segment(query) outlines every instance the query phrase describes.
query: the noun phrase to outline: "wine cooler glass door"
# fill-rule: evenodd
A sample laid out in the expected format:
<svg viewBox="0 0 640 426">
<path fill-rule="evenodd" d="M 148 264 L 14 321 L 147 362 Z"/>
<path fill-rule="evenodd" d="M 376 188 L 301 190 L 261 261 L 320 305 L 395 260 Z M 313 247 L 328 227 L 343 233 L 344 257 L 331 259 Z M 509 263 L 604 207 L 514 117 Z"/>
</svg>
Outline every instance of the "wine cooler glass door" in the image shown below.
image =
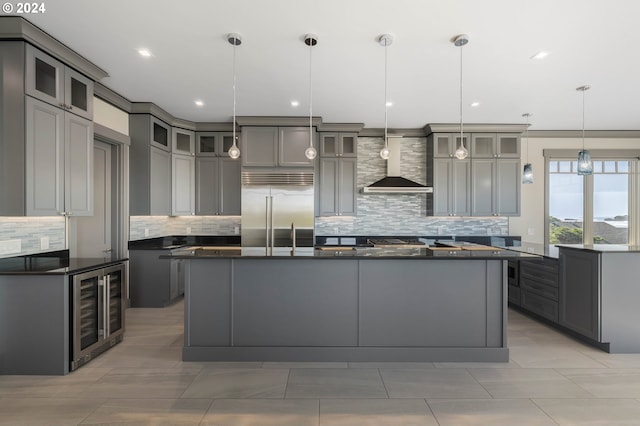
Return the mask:
<svg viewBox="0 0 640 426">
<path fill-rule="evenodd" d="M 115 335 L 124 330 L 124 308 L 123 304 L 124 300 L 125 284 L 124 269 L 121 265 L 114 267 L 105 269 L 105 283 L 108 287 L 106 308 L 108 312 L 108 327 L 105 327 L 108 333 L 107 338 Z"/>
<path fill-rule="evenodd" d="M 88 273 L 74 276 L 74 284 L 73 288 L 74 294 L 74 337 L 75 341 L 74 348 L 77 355 L 90 352 L 93 346 L 99 343 L 102 338 L 101 332 L 102 318 L 101 312 L 102 296 L 102 290 L 100 286 L 99 275 Z"/>
</svg>

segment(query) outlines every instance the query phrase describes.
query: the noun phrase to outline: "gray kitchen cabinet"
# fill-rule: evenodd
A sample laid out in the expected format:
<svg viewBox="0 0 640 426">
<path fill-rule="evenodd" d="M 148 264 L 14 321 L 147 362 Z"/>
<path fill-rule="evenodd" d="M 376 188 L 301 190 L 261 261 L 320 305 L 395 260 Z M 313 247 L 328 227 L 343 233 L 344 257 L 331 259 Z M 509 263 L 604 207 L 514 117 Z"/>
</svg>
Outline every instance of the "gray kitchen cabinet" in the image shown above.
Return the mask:
<svg viewBox="0 0 640 426">
<path fill-rule="evenodd" d="M 25 78 L 26 94 L 72 113 L 91 120 L 93 119 L 93 81 L 33 46 L 26 43 L 26 73 Z"/>
<path fill-rule="evenodd" d="M 195 132 L 179 128 L 174 127 L 172 130 L 172 153 L 177 154 L 194 156 L 196 151 L 195 136 Z"/>
<path fill-rule="evenodd" d="M 170 215 L 172 210 L 171 196 L 172 190 L 172 160 L 170 151 L 170 144 L 171 128 L 151 115 L 147 114 L 131 114 L 129 118 L 130 122 L 130 134 L 131 138 L 130 155 L 130 209 L 130 215 Z"/>
<path fill-rule="evenodd" d="M 471 139 L 471 145 L 470 154 L 472 158 L 520 158 L 520 138 L 519 134 L 487 133 L 473 133 Z"/>
<path fill-rule="evenodd" d="M 456 150 L 460 144 L 460 135 L 452 133 L 431 134 L 428 138 L 432 139 L 432 155 L 436 158 L 453 158 Z M 466 147 L 470 152 L 469 141 L 471 135 L 464 133 L 463 135 L 465 148 Z"/>
<path fill-rule="evenodd" d="M 357 158 L 328 158 L 320 157 L 319 185 L 319 215 L 323 216 L 338 215 L 356 215 L 357 184 Z"/>
<path fill-rule="evenodd" d="M 242 145 L 241 149 L 243 166 L 273 167 L 277 166 L 290 167 L 313 167 L 313 161 L 306 158 L 304 153 L 309 144 L 309 127 L 242 127 Z"/>
<path fill-rule="evenodd" d="M 472 185 L 471 192 L 471 216 L 515 216 L 520 214 L 520 161 L 516 159 L 481 159 L 472 158 L 471 163 L 471 181 Z"/>
<path fill-rule="evenodd" d="M 557 259 L 545 258 L 538 260 L 520 261 L 520 275 L 521 307 L 531 312 L 557 323 L 559 319 L 559 263 Z"/>
<path fill-rule="evenodd" d="M 25 168 L 26 198 L 25 212 L 29 216 L 45 216 L 62 214 L 81 216 L 89 216 L 93 214 L 93 123 L 85 118 L 71 114 L 60 108 L 27 96 L 25 103 L 26 108 Z"/>
<path fill-rule="evenodd" d="M 188 155 L 171 154 L 172 163 L 171 170 L 171 183 L 172 187 L 171 198 L 171 216 L 191 215 L 195 215 L 195 198 L 196 194 L 195 185 L 195 157 Z"/>
<path fill-rule="evenodd" d="M 228 152 L 233 144 L 233 133 L 229 132 L 196 132 L 196 156 L 209 156 L 228 157 Z M 240 133 L 236 132 L 236 138 L 240 138 Z"/>
<path fill-rule="evenodd" d="M 241 163 L 236 159 L 207 156 L 198 156 L 196 159 L 196 215 L 240 215 L 241 211 Z"/>
<path fill-rule="evenodd" d="M 470 159 L 461 160 L 446 158 L 435 158 L 432 163 L 433 175 L 433 216 L 469 216 L 471 213 L 471 200 L 470 196 L 471 176 Z"/>
<path fill-rule="evenodd" d="M 320 134 L 320 146 L 319 151 L 321 157 L 357 157 L 357 133 L 323 133 Z"/>
<path fill-rule="evenodd" d="M 560 249 L 560 293 L 559 324 L 596 341 L 600 341 L 600 302 L 599 298 L 600 282 L 600 270 L 601 254 L 597 252 Z"/>
<path fill-rule="evenodd" d="M 161 259 L 158 256 L 171 254 L 172 250 L 168 249 L 152 250 L 136 250 L 129 251 L 129 288 L 131 307 L 164 307 L 176 301 L 184 292 L 184 268 L 173 261 Z"/>
</svg>

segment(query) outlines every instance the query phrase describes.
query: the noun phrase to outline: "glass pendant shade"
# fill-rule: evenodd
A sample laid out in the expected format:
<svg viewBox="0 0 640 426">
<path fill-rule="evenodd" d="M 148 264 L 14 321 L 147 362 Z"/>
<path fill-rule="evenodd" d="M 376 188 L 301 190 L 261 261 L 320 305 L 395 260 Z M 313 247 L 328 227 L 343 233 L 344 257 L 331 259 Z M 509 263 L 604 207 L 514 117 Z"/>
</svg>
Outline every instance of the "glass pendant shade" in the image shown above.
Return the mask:
<svg viewBox="0 0 640 426">
<path fill-rule="evenodd" d="M 591 175 L 593 172 L 593 164 L 591 160 L 590 153 L 588 150 L 581 150 L 578 155 L 578 159 L 577 170 L 578 175 Z"/>
<path fill-rule="evenodd" d="M 387 160 L 389 157 L 390 152 L 388 148 L 386 146 L 380 151 L 380 155 L 382 159 Z"/>
<path fill-rule="evenodd" d="M 228 154 L 230 158 L 234 159 L 238 159 L 240 156 L 240 151 L 234 142 L 234 145 L 228 150 Z"/>
<path fill-rule="evenodd" d="M 462 143 L 461 144 L 456 150 L 454 154 L 456 158 L 461 160 L 467 158 L 469 153 Z"/>
<path fill-rule="evenodd" d="M 533 177 L 533 171 L 531 163 L 526 163 L 523 168 L 522 181 L 523 184 L 531 184 L 534 182 Z"/>
<path fill-rule="evenodd" d="M 310 146 L 305 151 L 305 156 L 310 160 L 312 160 L 316 158 L 317 156 L 317 151 L 314 147 Z"/>
</svg>

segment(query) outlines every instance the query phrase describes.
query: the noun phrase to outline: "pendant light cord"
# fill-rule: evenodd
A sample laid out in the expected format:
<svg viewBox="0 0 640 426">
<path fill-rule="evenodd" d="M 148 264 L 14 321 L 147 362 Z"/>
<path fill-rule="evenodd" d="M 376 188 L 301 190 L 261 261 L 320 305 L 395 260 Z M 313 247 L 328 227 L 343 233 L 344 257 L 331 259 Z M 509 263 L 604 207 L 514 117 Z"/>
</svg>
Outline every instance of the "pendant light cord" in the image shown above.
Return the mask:
<svg viewBox="0 0 640 426">
<path fill-rule="evenodd" d="M 309 146 L 311 147 L 313 146 L 312 139 L 312 113 L 313 97 L 312 92 L 313 94 L 312 87 L 313 83 L 312 82 L 312 59 L 313 43 L 313 39 L 309 44 Z"/>
<path fill-rule="evenodd" d="M 584 152 L 585 148 L 585 93 L 586 89 L 585 89 L 583 90 L 582 91 L 583 96 L 582 103 L 582 149 Z"/>
<path fill-rule="evenodd" d="M 529 163 L 528 159 L 529 155 L 529 140 L 528 136 L 529 120 L 529 113 L 527 113 L 526 116 L 526 125 L 527 123 L 526 132 L 526 140 L 527 144 L 526 151 L 526 163 Z"/>
<path fill-rule="evenodd" d="M 234 39 L 233 46 L 233 146 L 236 146 L 236 42 Z"/>
<path fill-rule="evenodd" d="M 388 122 L 387 87 L 387 78 L 388 72 L 387 68 L 388 66 L 387 53 L 388 41 L 389 40 L 385 39 L 385 57 L 384 80 L 384 87 L 385 109 L 385 131 L 384 135 L 385 141 L 385 148 L 389 147 L 388 146 L 388 142 L 387 131 Z"/>
<path fill-rule="evenodd" d="M 460 117 L 460 146 L 464 148 L 463 129 L 463 50 L 464 46 L 460 46 L 460 109 L 459 113 Z"/>
</svg>

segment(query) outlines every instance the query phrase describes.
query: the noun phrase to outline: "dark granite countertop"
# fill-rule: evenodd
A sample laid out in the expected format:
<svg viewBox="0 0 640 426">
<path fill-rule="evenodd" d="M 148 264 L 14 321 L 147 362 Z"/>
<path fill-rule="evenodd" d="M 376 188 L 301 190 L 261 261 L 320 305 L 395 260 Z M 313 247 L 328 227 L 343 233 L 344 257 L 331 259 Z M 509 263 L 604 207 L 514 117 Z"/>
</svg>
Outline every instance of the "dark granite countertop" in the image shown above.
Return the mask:
<svg viewBox="0 0 640 426">
<path fill-rule="evenodd" d="M 225 236 L 206 236 L 189 235 L 185 236 L 171 236 L 152 238 L 140 240 L 129 241 L 128 246 L 129 250 L 170 250 L 188 246 L 240 246 L 241 242 L 241 235 Z"/>
<path fill-rule="evenodd" d="M 161 255 L 160 259 L 214 259 L 219 258 L 260 259 L 270 258 L 287 259 L 307 259 L 311 258 L 318 259 L 338 258 L 361 259 L 474 259 L 482 260 L 494 259 L 509 260 L 507 259 L 540 258 L 536 255 L 507 250 L 431 250 L 427 248 L 387 248 L 357 247 L 347 250 L 343 248 L 332 250 L 322 250 L 310 248 L 297 248 L 294 252 L 289 248 L 277 248 L 270 252 L 265 247 L 243 247 L 233 250 L 212 250 L 204 248 L 194 249 L 175 250 L 170 254 Z"/>
<path fill-rule="evenodd" d="M 129 260 L 126 258 L 120 258 L 113 256 L 102 258 L 68 258 L 68 251 L 62 251 L 32 255 L 27 255 L 0 259 L 0 275 L 61 275 L 78 273 L 107 266 Z"/>
<path fill-rule="evenodd" d="M 533 254 L 547 258 L 554 259 L 559 259 L 559 248 L 553 245 L 548 245 L 537 243 L 522 242 L 520 246 L 507 246 L 502 248 L 514 251 Z"/>
<path fill-rule="evenodd" d="M 589 245 L 581 244 L 560 244 L 556 246 L 560 249 L 567 249 L 582 250 L 601 253 L 640 253 L 640 246 L 634 245 L 610 244 L 587 244 Z"/>
</svg>

